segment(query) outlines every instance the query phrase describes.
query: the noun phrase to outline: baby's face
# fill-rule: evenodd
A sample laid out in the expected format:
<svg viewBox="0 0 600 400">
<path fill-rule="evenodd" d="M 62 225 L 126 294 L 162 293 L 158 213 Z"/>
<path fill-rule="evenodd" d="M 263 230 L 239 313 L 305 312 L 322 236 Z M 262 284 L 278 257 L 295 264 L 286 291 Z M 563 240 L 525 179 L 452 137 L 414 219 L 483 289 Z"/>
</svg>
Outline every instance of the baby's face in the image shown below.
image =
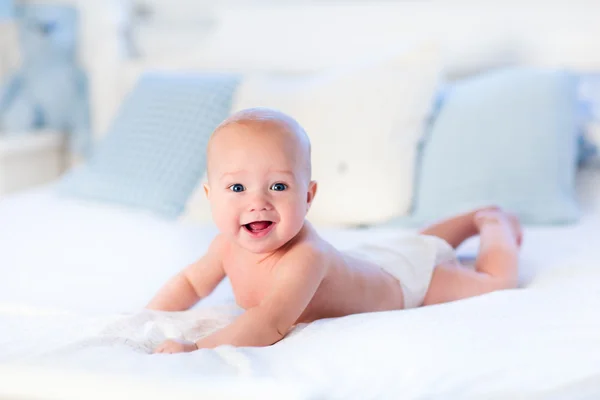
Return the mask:
<svg viewBox="0 0 600 400">
<path fill-rule="evenodd" d="M 244 248 L 254 253 L 262 254 L 275 251 L 294 237 L 300 231 L 316 189 L 315 183 L 310 181 L 308 169 L 309 156 L 299 141 L 290 134 L 274 132 L 279 127 L 256 124 L 233 124 L 223 128 L 214 139 L 208 154 L 209 181 L 205 189 L 210 202 L 214 221 L 221 232 L 228 236 Z"/>
</svg>

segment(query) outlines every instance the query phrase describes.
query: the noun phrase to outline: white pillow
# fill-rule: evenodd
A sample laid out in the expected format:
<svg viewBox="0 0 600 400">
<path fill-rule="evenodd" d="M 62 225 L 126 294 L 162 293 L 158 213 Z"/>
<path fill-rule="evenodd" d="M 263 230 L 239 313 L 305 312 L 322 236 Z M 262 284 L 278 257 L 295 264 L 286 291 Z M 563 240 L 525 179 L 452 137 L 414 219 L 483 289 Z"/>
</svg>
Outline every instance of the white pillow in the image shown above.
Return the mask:
<svg viewBox="0 0 600 400">
<path fill-rule="evenodd" d="M 440 74 L 439 52 L 436 46 L 428 43 L 401 52 L 340 70 L 301 76 L 277 75 L 252 75 L 244 78 L 235 96 L 232 111 L 259 106 L 276 108 L 294 117 L 305 129 L 312 143 L 313 179 L 318 182 L 317 195 L 307 218 L 316 224 L 344 226 L 374 224 L 409 213 L 413 195 L 413 181 L 415 158 L 423 127 L 432 105 Z M 205 223 L 210 215 L 201 184 L 187 206 L 186 217 Z"/>
</svg>

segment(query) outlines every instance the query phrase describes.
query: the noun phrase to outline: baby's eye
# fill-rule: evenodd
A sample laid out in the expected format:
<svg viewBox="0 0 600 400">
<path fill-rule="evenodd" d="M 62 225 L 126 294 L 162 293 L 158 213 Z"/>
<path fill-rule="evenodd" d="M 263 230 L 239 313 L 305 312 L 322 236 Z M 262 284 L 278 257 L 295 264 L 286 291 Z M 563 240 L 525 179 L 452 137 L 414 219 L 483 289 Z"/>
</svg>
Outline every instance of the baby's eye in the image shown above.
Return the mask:
<svg viewBox="0 0 600 400">
<path fill-rule="evenodd" d="M 282 183 L 276 183 L 272 185 L 270 189 L 274 191 L 283 191 L 287 189 L 287 185 Z"/>
<path fill-rule="evenodd" d="M 230 186 L 229 185 L 229 189 L 234 192 L 243 192 L 245 189 L 243 185 L 241 184 L 234 184 Z"/>
</svg>

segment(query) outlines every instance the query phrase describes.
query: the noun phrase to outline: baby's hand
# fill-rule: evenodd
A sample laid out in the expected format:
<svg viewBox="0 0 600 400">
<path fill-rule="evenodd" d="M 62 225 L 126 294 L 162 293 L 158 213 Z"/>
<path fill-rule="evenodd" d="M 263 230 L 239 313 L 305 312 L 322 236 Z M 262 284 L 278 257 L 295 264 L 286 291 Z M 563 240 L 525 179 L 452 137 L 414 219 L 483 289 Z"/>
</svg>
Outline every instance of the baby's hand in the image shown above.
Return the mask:
<svg viewBox="0 0 600 400">
<path fill-rule="evenodd" d="M 197 347 L 195 343 L 190 341 L 174 339 L 168 339 L 162 343 L 154 350 L 154 354 L 159 353 L 166 353 L 168 354 L 184 352 L 191 352 L 197 350 Z"/>
</svg>

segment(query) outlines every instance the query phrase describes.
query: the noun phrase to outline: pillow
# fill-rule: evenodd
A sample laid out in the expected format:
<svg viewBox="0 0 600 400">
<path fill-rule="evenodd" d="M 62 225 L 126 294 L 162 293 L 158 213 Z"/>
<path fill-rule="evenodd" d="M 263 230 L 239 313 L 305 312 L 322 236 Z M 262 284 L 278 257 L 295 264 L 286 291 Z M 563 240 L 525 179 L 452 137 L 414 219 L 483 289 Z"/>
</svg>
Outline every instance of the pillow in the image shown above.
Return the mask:
<svg viewBox="0 0 600 400">
<path fill-rule="evenodd" d="M 438 219 L 479 206 L 497 204 L 515 212 L 527 223 L 567 223 L 577 221 L 578 211 L 574 193 L 574 182 L 577 160 L 577 138 L 576 79 L 569 72 L 514 68 L 495 71 L 472 78 L 455 85 L 447 95 L 444 104 L 432 125 L 420 157 L 414 213 L 410 220 L 417 223 Z"/>
<path fill-rule="evenodd" d="M 398 54 L 388 55 L 363 64 L 326 72 L 302 76 L 252 75 L 245 78 L 236 94 L 233 106 L 234 110 L 260 106 L 276 108 L 294 117 L 305 129 L 312 143 L 313 177 L 319 184 L 315 200 L 308 215 L 308 220 L 323 225 L 349 226 L 378 223 L 409 212 L 412 198 L 413 176 L 416 148 L 423 131 L 423 126 L 433 102 L 440 72 L 438 53 L 436 46 L 424 44 Z M 186 215 L 193 219 L 205 222 L 210 214 L 200 186 L 188 205 Z"/>
<path fill-rule="evenodd" d="M 578 132 L 577 141 L 577 159 L 579 168 L 595 161 L 598 151 L 598 143 L 600 143 L 600 139 L 594 136 L 594 119 L 592 110 L 593 106 L 593 102 L 583 94 L 582 87 L 585 87 L 586 80 L 585 77 L 579 76 L 579 94 L 577 104 Z M 430 123 L 433 123 L 437 114 L 443 105 L 445 97 L 451 93 L 453 85 L 452 83 L 445 82 L 440 87 L 436 96 L 436 100 L 434 108 L 430 117 Z"/>
<path fill-rule="evenodd" d="M 229 113 L 234 92 L 239 82 L 239 76 L 223 74 L 178 74 L 153 73 L 143 76 L 123 104 L 113 124 L 103 141 L 97 146 L 88 163 L 72 171 L 60 184 L 61 192 L 68 195 L 119 204 L 149 210 L 167 217 L 174 217 L 180 214 L 188 198 L 205 169 L 205 150 L 208 139 L 213 130 Z"/>
</svg>

